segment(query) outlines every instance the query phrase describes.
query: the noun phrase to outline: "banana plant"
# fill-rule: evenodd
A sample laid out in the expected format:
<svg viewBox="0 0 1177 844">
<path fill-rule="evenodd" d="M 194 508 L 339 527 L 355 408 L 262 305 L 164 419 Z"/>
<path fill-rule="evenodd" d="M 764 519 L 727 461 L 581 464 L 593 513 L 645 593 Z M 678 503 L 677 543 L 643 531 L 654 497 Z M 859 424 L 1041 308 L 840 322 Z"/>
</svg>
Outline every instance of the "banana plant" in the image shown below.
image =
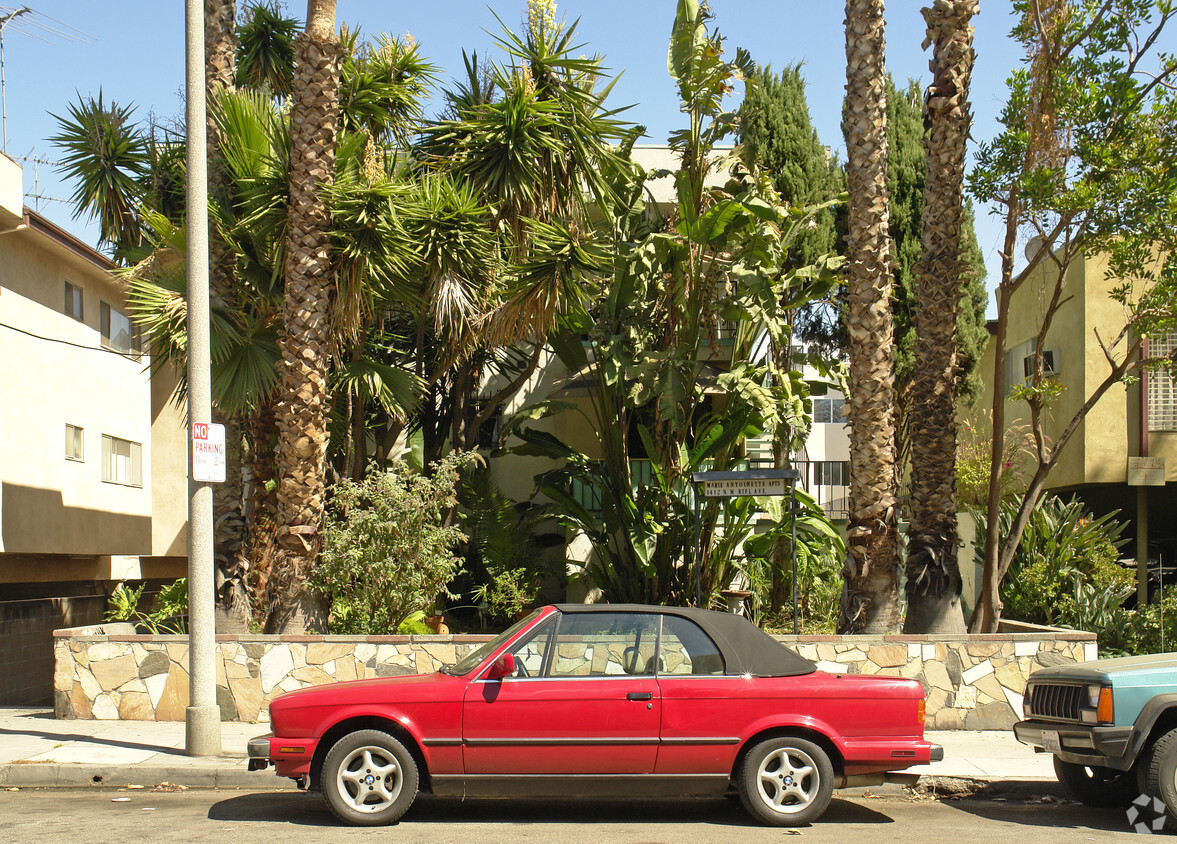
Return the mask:
<svg viewBox="0 0 1177 844">
<path fill-rule="evenodd" d="M 799 302 L 822 296 L 836 280 L 836 259 L 826 257 L 813 267 L 783 272 L 783 259 L 795 233 L 818 210 L 783 207 L 769 180 L 745 162 L 739 150 L 718 155 L 713 147 L 731 131 L 734 115 L 723 108 L 724 97 L 752 68 L 745 52 L 726 62 L 720 37 L 708 31 L 709 12 L 691 0 L 680 0 L 667 61 L 690 125 L 669 138 L 682 163 L 674 175 L 675 203 L 663 210 L 647 198 L 645 172 L 635 164 L 612 175 L 611 192 L 622 200 L 611 222 L 611 274 L 598 285 L 599 295 L 579 314 L 566 316 L 549 342 L 565 366 L 587 390 L 587 401 L 536 405 L 514 418 L 507 429 L 522 441 L 516 452 L 558 459 L 560 466 L 537 477 L 537 487 L 566 525 L 587 535 L 595 551 L 586 571 L 610 600 L 686 603 L 716 601 L 734 574 L 730 561 L 752 526 L 753 505 L 745 499 L 713 499 L 696 504 L 690 475 L 700 470 L 727 470 L 744 467 L 743 440 L 805 415 L 807 390 L 800 376 L 776 378 L 762 352 L 763 338 L 786 330 L 778 301 Z M 534 424 L 550 415 L 571 412 L 582 414 L 596 441 L 583 452 Z M 589 491 L 600 509 L 587 507 L 571 494 L 574 481 Z M 633 476 L 631 456 L 650 459 L 650 478 Z M 718 343 L 720 329 L 737 325 L 733 345 Z M 716 188 L 712 172 L 728 174 L 727 182 Z"/>
</svg>

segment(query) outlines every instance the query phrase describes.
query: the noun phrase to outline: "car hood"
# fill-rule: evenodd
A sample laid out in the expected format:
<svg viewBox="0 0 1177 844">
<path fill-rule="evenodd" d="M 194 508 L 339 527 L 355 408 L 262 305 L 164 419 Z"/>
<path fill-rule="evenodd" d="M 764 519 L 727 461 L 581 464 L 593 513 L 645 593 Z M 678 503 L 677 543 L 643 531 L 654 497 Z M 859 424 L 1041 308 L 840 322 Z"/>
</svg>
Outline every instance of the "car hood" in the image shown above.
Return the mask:
<svg viewBox="0 0 1177 844">
<path fill-rule="evenodd" d="M 1136 685 L 1137 681 L 1144 680 L 1156 686 L 1159 680 L 1177 683 L 1177 653 L 1165 653 L 1106 659 L 1040 669 L 1032 675 L 1031 682 L 1058 680 L 1071 682 L 1110 683 L 1117 685 Z"/>
<path fill-rule="evenodd" d="M 444 697 L 447 689 L 453 689 L 460 696 L 466 679 L 438 672 L 427 674 L 403 675 L 371 679 L 339 682 L 310 686 L 285 693 L 275 698 L 270 704 L 271 710 L 293 708 L 389 701 L 408 702 L 420 700 L 438 700 Z"/>
</svg>

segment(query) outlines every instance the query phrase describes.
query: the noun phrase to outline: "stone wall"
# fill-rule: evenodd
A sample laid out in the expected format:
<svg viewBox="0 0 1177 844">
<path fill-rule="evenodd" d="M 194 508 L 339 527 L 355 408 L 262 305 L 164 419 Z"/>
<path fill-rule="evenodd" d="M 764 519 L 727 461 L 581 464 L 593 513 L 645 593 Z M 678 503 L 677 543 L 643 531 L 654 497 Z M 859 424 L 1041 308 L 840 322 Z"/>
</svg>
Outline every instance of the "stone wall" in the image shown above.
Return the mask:
<svg viewBox="0 0 1177 844">
<path fill-rule="evenodd" d="M 915 678 L 923 684 L 926 696 L 927 730 L 1006 730 L 1022 717 L 1022 701 L 1027 679 L 1038 668 L 1097 659 L 1096 635 L 1089 633 L 1041 628 L 1035 632 L 936 636 L 784 636 L 776 637 L 830 673 L 882 674 Z"/>
<path fill-rule="evenodd" d="M 1007 729 L 1020 718 L 1026 678 L 1039 667 L 1097 658 L 1094 634 L 1067 631 L 1039 631 L 1028 633 L 963 636 L 784 636 L 776 637 L 831 673 L 885 674 L 919 679 L 927 695 L 927 729 Z M 327 682 L 429 672 L 455 661 L 486 640 L 487 636 L 382 636 L 378 637 L 218 635 L 216 654 L 217 699 L 224 720 L 267 721 L 269 701 L 285 691 Z M 135 635 L 129 624 L 55 630 L 54 706 L 57 718 L 145 720 L 184 720 L 188 697 L 188 637 Z"/>
<path fill-rule="evenodd" d="M 51 703 L 54 697 L 53 676 L 54 672 L 53 633 L 57 628 L 100 622 L 106 603 L 105 595 L 94 596 L 38 598 L 19 600 L 0 600 L 0 665 L 9 668 L 0 672 L 0 706 L 43 706 Z"/>
</svg>

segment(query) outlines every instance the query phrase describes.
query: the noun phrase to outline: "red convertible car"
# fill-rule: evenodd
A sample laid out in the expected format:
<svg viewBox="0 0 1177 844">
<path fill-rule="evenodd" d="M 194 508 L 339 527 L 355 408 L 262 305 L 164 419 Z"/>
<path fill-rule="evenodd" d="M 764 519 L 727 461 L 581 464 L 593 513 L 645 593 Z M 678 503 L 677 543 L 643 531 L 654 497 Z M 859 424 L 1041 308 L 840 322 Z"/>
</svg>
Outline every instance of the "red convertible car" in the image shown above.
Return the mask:
<svg viewBox="0 0 1177 844">
<path fill-rule="evenodd" d="M 698 609 L 606 604 L 544 607 L 458 662 L 432 674 L 382 678 L 315 686 L 284 694 L 270 703 L 272 733 L 249 741 L 250 771 L 274 766 L 276 773 L 322 793 L 334 814 L 348 824 L 369 825 L 393 823 L 409 808 L 419 790 L 454 796 L 719 796 L 735 788 L 748 811 L 765 824 L 784 826 L 806 825 L 824 813 L 834 788 L 916 778 L 892 772 L 943 758 L 942 748 L 924 741 L 924 695 L 920 682 L 904 678 L 823 673 L 740 616 Z"/>
</svg>

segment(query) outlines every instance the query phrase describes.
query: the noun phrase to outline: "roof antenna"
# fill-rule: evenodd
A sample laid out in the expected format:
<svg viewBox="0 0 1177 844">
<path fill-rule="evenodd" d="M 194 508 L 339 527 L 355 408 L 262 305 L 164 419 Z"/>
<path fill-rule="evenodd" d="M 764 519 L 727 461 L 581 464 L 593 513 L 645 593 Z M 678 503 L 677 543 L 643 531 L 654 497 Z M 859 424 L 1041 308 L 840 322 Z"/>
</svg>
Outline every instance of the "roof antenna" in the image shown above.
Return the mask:
<svg viewBox="0 0 1177 844">
<path fill-rule="evenodd" d="M 36 38 L 47 43 L 52 43 L 51 38 L 58 38 L 76 42 L 93 43 L 93 39 L 87 34 L 65 23 L 25 6 L 18 8 L 0 6 L 0 142 L 3 152 L 7 155 L 7 134 L 6 91 L 4 71 L 4 32 L 11 23 L 17 32 Z"/>
</svg>

